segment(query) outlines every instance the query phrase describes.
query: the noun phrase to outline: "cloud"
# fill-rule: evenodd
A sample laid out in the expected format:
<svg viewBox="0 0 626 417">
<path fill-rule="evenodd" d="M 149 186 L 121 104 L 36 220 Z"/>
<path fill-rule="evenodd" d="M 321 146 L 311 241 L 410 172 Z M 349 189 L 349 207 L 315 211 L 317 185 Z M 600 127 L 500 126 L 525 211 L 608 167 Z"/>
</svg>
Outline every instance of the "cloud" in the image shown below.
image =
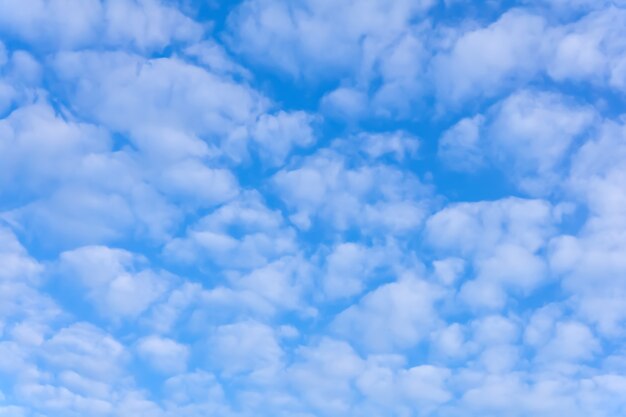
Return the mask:
<svg viewBox="0 0 626 417">
<path fill-rule="evenodd" d="M 0 178 L 4 191 L 13 195 L 19 195 L 19 204 L 12 210 L 3 211 L 2 216 L 9 221 L 27 221 L 37 225 L 32 234 L 41 239 L 44 235 L 57 237 L 57 244 L 63 247 L 69 243 L 106 242 L 120 238 L 130 228 L 138 227 L 154 237 L 162 237 L 172 225 L 177 211 L 142 179 L 137 160 L 130 153 L 113 151 L 113 141 L 109 132 L 104 128 L 75 120 L 64 107 L 56 112 L 49 103 L 37 101 L 32 104 L 20 107 L 0 122 L 0 128 L 6 139 L 2 144 L 1 162 L 10 168 Z"/>
<path fill-rule="evenodd" d="M 486 27 L 470 30 L 458 37 L 449 51 L 438 54 L 432 63 L 437 91 L 437 98 L 444 103 L 458 105 L 470 99 L 495 96 L 515 82 L 524 82 L 542 70 L 541 64 L 546 61 L 542 54 L 546 52 L 544 43 L 547 30 L 546 23 L 542 16 L 530 14 L 522 10 L 513 10 L 505 13 L 497 21 Z"/>
<path fill-rule="evenodd" d="M 380 48 L 380 44 L 390 42 L 407 28 L 411 19 L 432 6 L 432 2 L 428 0 L 415 2 L 396 0 L 390 2 L 372 1 L 363 2 L 343 1 L 339 3 L 325 2 L 299 1 L 295 3 L 277 2 L 270 2 L 263 0 L 251 0 L 242 3 L 229 18 L 231 41 L 240 52 L 266 64 L 296 76 L 312 74 L 304 68 L 314 69 L 328 74 L 329 71 L 344 72 L 370 53 L 369 48 Z M 260 54 L 259 51 L 269 51 L 269 54 Z"/>
<path fill-rule="evenodd" d="M 161 49 L 173 42 L 195 40 L 202 35 L 202 27 L 175 8 L 164 4 L 157 0 L 142 0 L 137 2 L 129 0 L 89 0 L 85 1 L 67 0 L 30 0 L 26 3 L 20 3 L 13 0 L 5 0 L 0 3 L 0 27 L 4 33 L 39 47 L 50 48 L 78 48 L 97 45 L 114 46 L 127 45 L 143 50 Z"/>
<path fill-rule="evenodd" d="M 56 113 L 50 105 L 44 102 L 40 102 L 19 108 L 0 121 L 0 130 L 4 139 L 0 145 L 1 164 L 7 168 L 0 179 L 4 193 L 17 192 L 10 187 L 18 187 L 27 195 L 31 193 L 39 193 L 52 185 L 58 184 L 72 175 L 77 165 L 81 163 L 86 154 L 101 153 L 110 149 L 111 141 L 106 130 L 88 124 L 64 120 L 63 116 Z"/>
<path fill-rule="evenodd" d="M 315 136 L 311 124 L 314 121 L 312 116 L 301 111 L 290 113 L 281 111 L 274 115 L 262 115 L 252 130 L 252 139 L 257 143 L 260 148 L 261 157 L 267 160 L 272 166 L 281 165 L 290 153 L 293 147 L 305 147 L 313 144 L 315 140 Z"/>
<path fill-rule="evenodd" d="M 224 392 L 214 375 L 203 371 L 195 371 L 197 372 L 183 374 L 172 377 L 166 380 L 164 386 L 166 395 L 169 401 L 179 404 L 194 404 L 210 402 L 222 402 L 224 398 Z"/>
<path fill-rule="evenodd" d="M 186 369 L 189 356 L 189 348 L 171 339 L 164 338 L 157 336 L 148 336 L 140 340 L 137 345 L 137 351 L 140 357 L 148 363 L 152 367 L 158 371 L 168 374 L 173 373 L 182 373 Z"/>
<path fill-rule="evenodd" d="M 402 233 L 417 227 L 421 223 L 425 210 L 425 200 L 429 193 L 428 189 L 414 175 L 399 170 L 391 165 L 366 163 L 365 160 L 353 168 L 349 166 L 349 161 L 340 154 L 331 150 L 320 150 L 314 155 L 302 161 L 298 167 L 281 170 L 274 176 L 273 181 L 279 194 L 291 212 L 290 220 L 303 230 L 309 229 L 316 219 L 321 219 L 340 230 L 347 230 L 358 225 L 363 233 L 379 230 L 389 230 L 395 233 Z M 366 152 L 379 153 L 372 146 Z"/>
<path fill-rule="evenodd" d="M 118 377 L 123 371 L 122 367 L 127 358 L 125 347 L 107 333 L 88 323 L 78 322 L 60 330 L 43 344 L 43 359 L 56 369 L 61 371 L 72 370 L 84 376 L 103 381 L 110 381 Z"/>
<path fill-rule="evenodd" d="M 624 46 L 621 40 L 624 34 L 624 22 L 626 18 L 626 14 L 623 8 L 609 7 L 593 12 L 579 20 L 557 29 L 558 39 L 554 56 L 548 65 L 548 74 L 556 80 L 587 81 L 595 84 L 606 85 L 623 91 L 626 86 L 624 75 Z"/>
<path fill-rule="evenodd" d="M 286 256 L 243 275 L 231 275 L 230 280 L 233 287 L 238 290 L 251 293 L 270 303 L 279 311 L 283 309 L 299 311 L 308 314 L 314 314 L 314 310 L 307 305 L 307 298 L 312 286 L 312 268 L 307 261 L 299 257 Z"/>
<path fill-rule="evenodd" d="M 626 158 L 624 109 L 624 6 L 620 1 L 556 0 L 490 1 L 481 8 L 469 1 L 323 0 L 215 2 L 143 0 L 0 0 L 0 413 L 9 416 L 300 417 L 379 416 L 402 417 L 553 417 L 557 415 L 611 417 L 624 414 L 626 393 L 624 338 L 626 277 Z"/>
<path fill-rule="evenodd" d="M 4 266 L 0 272 L 0 280 L 5 281 L 10 281 L 33 282 L 38 276 L 42 272 L 43 268 L 37 261 L 29 256 L 26 250 L 21 244 L 16 237 L 8 228 L 0 227 L 0 263 Z"/>
<path fill-rule="evenodd" d="M 520 90 L 494 105 L 485 113 L 461 120 L 444 133 L 440 141 L 438 154 L 445 164 L 455 170 L 466 172 L 476 171 L 490 164 L 500 169 L 522 190 L 532 195 L 543 195 L 551 193 L 566 174 L 567 158 L 571 150 L 589 130 L 597 119 L 597 115 L 592 107 L 579 104 L 569 97 L 556 94 L 529 90 Z"/>
<path fill-rule="evenodd" d="M 441 290 L 437 287 L 410 275 L 402 277 L 399 281 L 383 285 L 367 294 L 359 303 L 346 309 L 337 316 L 333 324 L 336 333 L 360 344 L 370 351 L 388 353 L 398 349 L 406 349 L 411 348 L 424 339 L 431 330 L 436 327 L 439 320 L 435 305 L 442 296 Z"/>
<path fill-rule="evenodd" d="M 494 154 L 498 164 L 511 170 L 513 175 L 519 177 L 520 188 L 535 193 L 557 181 L 551 177 L 559 176 L 558 169 L 563 163 L 569 149 L 573 144 L 593 123 L 596 115 L 592 107 L 580 105 L 565 97 L 547 93 L 535 93 L 523 91 L 507 98 L 495 111 L 491 122 L 487 129 L 487 135 L 493 142 Z"/>
<path fill-rule="evenodd" d="M 88 52 L 67 52 L 57 55 L 53 63 L 57 75 L 62 82 L 76 86 L 70 89 L 72 101 L 80 114 L 105 125 L 111 130 L 130 135 L 130 139 L 142 150 L 161 160 L 185 156 L 208 157 L 218 149 L 232 158 L 241 158 L 245 150 L 239 142 L 247 137 L 247 131 L 240 132 L 248 123 L 252 123 L 266 106 L 266 100 L 247 85 L 238 83 L 225 76 L 216 74 L 177 58 L 165 58 L 147 59 L 140 56 L 121 52 L 102 53 Z"/>
<path fill-rule="evenodd" d="M 267 208 L 258 193 L 250 192 L 242 195 L 237 199 L 216 209 L 188 229 L 185 237 L 171 240 L 165 247 L 165 254 L 173 259 L 185 262 L 192 262 L 202 258 L 224 267 L 250 267 L 261 266 L 269 260 L 274 259 L 282 255 L 294 253 L 297 247 L 292 230 L 285 225 L 281 213 Z M 235 236 L 231 235 L 230 231 L 235 229 L 239 231 Z"/>
<path fill-rule="evenodd" d="M 392 259 L 399 257 L 393 250 L 386 250 L 386 248 L 370 247 L 354 243 L 342 243 L 333 248 L 332 252 L 327 256 L 322 288 L 326 296 L 332 299 L 360 294 L 366 286 L 368 281 L 373 277 L 377 268 L 381 268 L 386 264 L 392 262 Z"/>
<path fill-rule="evenodd" d="M 289 380 L 301 394 L 305 403 L 309 404 L 313 409 L 328 415 L 336 415 L 349 411 L 355 396 L 351 382 L 363 369 L 364 362 L 356 353 L 348 343 L 325 338 L 316 346 L 304 347 L 298 351 L 298 355 L 301 359 L 289 369 Z"/>
<path fill-rule="evenodd" d="M 506 290 L 529 294 L 547 279 L 547 266 L 545 260 L 537 253 L 547 246 L 550 237 L 554 234 L 556 218 L 549 204 L 540 200 L 507 199 L 493 202 L 463 203 L 449 207 L 435 214 L 426 221 L 426 238 L 432 246 L 447 255 L 469 257 L 473 260 L 474 280 L 465 281 L 461 289 L 461 295 L 465 302 L 476 307 L 501 308 L 506 304 Z"/>
<path fill-rule="evenodd" d="M 44 277 L 45 269 L 44 265 L 31 256 L 12 231 L 5 226 L 0 225 L 0 262 L 2 266 L 0 274 L 0 334 L 4 341 L 5 359 L 0 366 L 4 370 L 21 372 L 23 366 L 24 356 L 31 347 L 40 345 L 51 330 L 52 324 L 62 316 L 63 312 L 52 298 L 41 289 L 44 283 Z"/>
<path fill-rule="evenodd" d="M 477 115 L 470 118 L 464 118 L 444 132 L 439 141 L 438 152 L 438 157 L 449 167 L 454 170 L 464 172 L 472 172 L 481 168 L 485 163 L 485 156 L 481 145 L 484 141 L 482 127 L 485 118 L 481 115 Z"/>
<path fill-rule="evenodd" d="M 336 117 L 346 119 L 358 119 L 367 113 L 368 105 L 368 98 L 366 94 L 353 88 L 344 87 L 340 87 L 328 93 L 321 99 L 320 103 L 322 111 L 332 117 Z"/>
<path fill-rule="evenodd" d="M 217 369 L 226 375 L 246 373 L 250 379 L 262 381 L 270 377 L 281 368 L 283 352 L 271 327 L 255 321 L 247 321 L 219 326 L 210 337 L 209 343 L 210 349 L 209 362 Z"/>
<path fill-rule="evenodd" d="M 100 314 L 110 319 L 134 318 L 142 313 L 168 289 L 171 279 L 167 274 L 155 272 L 147 268 L 142 268 L 141 264 L 147 263 L 143 258 L 124 250 L 110 248 L 102 246 L 89 246 L 61 253 L 60 262 L 61 279 L 75 280 L 85 289 L 87 299 L 94 303 Z"/>
</svg>

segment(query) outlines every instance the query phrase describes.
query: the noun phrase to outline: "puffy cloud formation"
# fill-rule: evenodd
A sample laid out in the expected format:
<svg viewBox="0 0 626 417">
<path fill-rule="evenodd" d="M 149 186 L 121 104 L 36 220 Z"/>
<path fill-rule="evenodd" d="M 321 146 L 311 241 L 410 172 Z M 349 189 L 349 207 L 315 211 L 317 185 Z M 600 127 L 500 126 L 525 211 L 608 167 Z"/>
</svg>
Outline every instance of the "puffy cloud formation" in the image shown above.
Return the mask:
<svg viewBox="0 0 626 417">
<path fill-rule="evenodd" d="M 621 0 L 521 0 L 513 2 L 454 0 L 241 0 L 228 2 L 185 0 L 0 0 L 0 416 L 191 417 L 491 417 L 614 417 L 626 414 L 626 41 L 626 3 Z"/>
</svg>

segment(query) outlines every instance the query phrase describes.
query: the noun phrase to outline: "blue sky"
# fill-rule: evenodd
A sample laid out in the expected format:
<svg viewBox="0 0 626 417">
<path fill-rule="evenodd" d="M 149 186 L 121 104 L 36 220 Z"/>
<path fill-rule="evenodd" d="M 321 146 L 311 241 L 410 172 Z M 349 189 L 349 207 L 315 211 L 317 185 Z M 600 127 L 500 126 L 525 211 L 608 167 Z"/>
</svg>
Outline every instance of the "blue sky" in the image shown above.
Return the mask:
<svg viewBox="0 0 626 417">
<path fill-rule="evenodd" d="M 613 417 L 626 415 L 626 7 L 624 0 L 291 0 L 0 0 L 0 417 L 205 417 L 496 417 Z"/>
</svg>

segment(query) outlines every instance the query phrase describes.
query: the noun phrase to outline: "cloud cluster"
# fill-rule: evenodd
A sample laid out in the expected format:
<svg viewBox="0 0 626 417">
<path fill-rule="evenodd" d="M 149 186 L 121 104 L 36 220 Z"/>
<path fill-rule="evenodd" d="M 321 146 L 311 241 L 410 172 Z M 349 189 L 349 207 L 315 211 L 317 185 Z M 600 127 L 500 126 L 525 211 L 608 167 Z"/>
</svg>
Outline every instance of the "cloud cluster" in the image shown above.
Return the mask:
<svg viewBox="0 0 626 417">
<path fill-rule="evenodd" d="M 415 417 L 532 416 L 614 417 L 626 413 L 626 127 L 626 4 L 620 0 L 523 0 L 518 2 L 330 0 L 208 2 L 156 0 L 0 0 L 0 416 L 308 417 L 369 416 Z"/>
</svg>

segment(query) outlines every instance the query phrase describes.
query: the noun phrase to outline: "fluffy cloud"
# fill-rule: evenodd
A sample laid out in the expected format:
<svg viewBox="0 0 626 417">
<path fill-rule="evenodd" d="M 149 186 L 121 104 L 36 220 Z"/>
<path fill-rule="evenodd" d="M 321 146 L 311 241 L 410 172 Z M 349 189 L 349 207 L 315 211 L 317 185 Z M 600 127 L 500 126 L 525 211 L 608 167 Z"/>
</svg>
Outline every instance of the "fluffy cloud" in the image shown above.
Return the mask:
<svg viewBox="0 0 626 417">
<path fill-rule="evenodd" d="M 210 214 L 199 220 L 197 224 L 191 226 L 187 232 L 186 237 L 172 240 L 165 248 L 167 255 L 175 259 L 185 262 L 195 261 L 202 257 L 206 257 L 217 265 L 228 267 L 249 267 L 260 266 L 269 260 L 285 254 L 295 253 L 296 247 L 293 231 L 285 225 L 280 212 L 271 210 L 266 207 L 257 193 L 246 193 L 239 199 L 219 207 Z M 236 234 L 231 235 L 231 231 L 236 230 Z"/>
<path fill-rule="evenodd" d="M 29 0 L 26 4 L 10 0 L 5 0 L 0 3 L 0 27 L 4 33 L 35 45 L 50 48 L 58 47 L 65 48 L 75 48 L 103 44 L 107 46 L 120 45 L 130 45 L 139 49 L 161 49 L 173 42 L 194 40 L 202 35 L 202 27 L 175 8 L 169 6 L 158 0 L 142 0 L 138 2 L 127 0 L 90 0 L 86 1 L 64 0 Z"/>
<path fill-rule="evenodd" d="M 340 313 L 336 318 L 333 326 L 338 333 L 365 346 L 369 350 L 386 353 L 398 349 L 405 349 L 413 347 L 427 336 L 430 330 L 434 328 L 439 320 L 435 305 L 442 296 L 440 289 L 411 275 L 407 275 L 397 282 L 383 285 L 368 294 L 357 304 Z"/>
<path fill-rule="evenodd" d="M 6 167 L 1 178 L 4 193 L 15 192 L 11 187 L 19 187 L 24 194 L 40 192 L 47 187 L 57 184 L 71 176 L 86 154 L 102 153 L 110 148 L 110 138 L 105 130 L 89 124 L 66 121 L 48 103 L 39 102 L 19 108 L 0 122 L 0 130 L 4 139 L 0 145 L 1 163 Z"/>
<path fill-rule="evenodd" d="M 547 246 L 548 240 L 554 233 L 555 215 L 549 204 L 540 200 L 507 199 L 493 202 L 465 203 L 449 207 L 435 214 L 427 220 L 426 233 L 428 241 L 436 248 L 444 253 L 472 257 L 474 280 L 466 281 L 461 288 L 461 296 L 471 305 L 495 308 L 504 306 L 506 302 L 506 290 L 520 291 L 527 294 L 538 286 L 547 276 L 547 266 L 545 260 L 537 254 Z"/>
<path fill-rule="evenodd" d="M 127 356 L 124 346 L 107 333 L 88 323 L 76 323 L 62 329 L 52 337 L 45 342 L 43 353 L 44 359 L 57 369 L 62 370 L 72 370 L 84 376 L 99 380 L 110 380 L 119 376 L 122 371 L 122 366 Z"/>
<path fill-rule="evenodd" d="M 261 323 L 251 321 L 219 326 L 208 341 L 211 353 L 209 360 L 215 368 L 228 375 L 243 373 L 253 373 L 249 378 L 262 380 L 268 378 L 281 367 L 283 353 L 273 329 Z"/>
<path fill-rule="evenodd" d="M 298 168 L 281 170 L 274 177 L 274 183 L 283 200 L 292 211 L 290 218 L 298 227 L 305 230 L 310 228 L 315 220 L 319 219 L 329 223 L 336 229 L 345 230 L 358 226 L 363 232 L 378 230 L 388 230 L 398 233 L 406 232 L 417 227 L 423 219 L 429 193 L 428 188 L 414 175 L 401 171 L 391 165 L 363 163 L 353 168 L 349 166 L 349 161 L 333 150 L 321 150 L 316 154 L 304 160 Z M 369 153 L 383 153 L 370 146 Z"/>
<path fill-rule="evenodd" d="M 580 20 L 557 30 L 559 37 L 554 56 L 548 67 L 548 74 L 558 80 L 587 81 L 611 86 L 623 91 L 626 86 L 624 52 L 623 38 L 626 13 L 622 8 L 609 7 L 589 14 Z"/>
<path fill-rule="evenodd" d="M 60 80 L 74 86 L 70 91 L 72 101 L 81 114 L 107 126 L 114 131 L 129 134 L 137 147 L 161 161 L 176 157 L 210 157 L 220 147 L 225 154 L 235 158 L 241 157 L 245 147 L 246 132 L 241 130 L 254 121 L 266 104 L 263 97 L 246 85 L 235 82 L 230 77 L 216 74 L 176 58 L 147 59 L 140 56 L 126 53 L 67 52 L 59 54 L 54 60 L 53 65 Z"/>
<path fill-rule="evenodd" d="M 154 368 L 160 372 L 169 373 L 179 373 L 184 372 L 189 355 L 189 349 L 185 346 L 173 340 L 155 336 L 150 336 L 139 340 L 137 347 L 137 351 L 140 357 L 146 361 Z"/>
<path fill-rule="evenodd" d="M 295 75 L 308 74 L 302 69 L 305 64 L 311 69 L 341 71 L 351 67 L 356 60 L 367 59 L 371 49 L 379 49 L 380 45 L 391 41 L 406 29 L 411 19 L 430 7 L 433 3 L 429 0 L 414 2 L 399 0 L 384 2 L 375 0 L 366 2 L 344 1 L 337 3 L 325 1 L 321 2 L 301 1 L 294 3 L 279 2 L 275 3 L 262 0 L 251 0 L 242 3 L 230 17 L 230 25 L 232 33 L 232 43 L 236 43 L 236 48 L 256 59 Z M 268 54 L 258 54 L 262 50 L 272 51 Z"/>
<path fill-rule="evenodd" d="M 10 167 L 0 179 L 6 192 L 13 195 L 19 192 L 21 204 L 3 212 L 1 216 L 11 221 L 27 221 L 36 224 L 36 237 L 42 239 L 43 235 L 56 236 L 58 245 L 63 247 L 69 242 L 100 242 L 113 240 L 121 236 L 137 222 L 137 227 L 154 237 L 164 235 L 176 217 L 176 210 L 140 177 L 135 159 L 127 153 L 112 151 L 113 141 L 107 129 L 74 120 L 64 107 L 56 112 L 49 103 L 37 101 L 32 104 L 20 107 L 0 122 L 0 127 L 6 139 L 2 144 L 2 163 Z M 120 182 L 111 176 L 114 172 L 123 176 Z"/>
<path fill-rule="evenodd" d="M 527 80 L 541 70 L 546 30 L 546 23 L 543 17 L 516 10 L 506 13 L 488 27 L 471 30 L 461 35 L 455 42 L 450 51 L 438 55 L 433 61 L 433 70 L 436 74 L 438 96 L 442 101 L 454 104 L 476 97 L 494 96 L 503 88 L 508 87 L 511 82 Z"/>
<path fill-rule="evenodd" d="M 12 372 L 27 372 L 26 357 L 31 348 L 42 344 L 46 336 L 50 334 L 52 325 L 63 313 L 56 303 L 40 289 L 43 283 L 44 266 L 33 259 L 11 230 L 0 224 L 0 262 L 2 266 L 0 274 L 0 333 L 4 359 L 0 362 L 0 371 Z"/>
<path fill-rule="evenodd" d="M 488 110 L 486 114 L 463 119 L 444 133 L 439 144 L 439 155 L 446 164 L 459 171 L 474 171 L 490 162 L 510 176 L 522 190 L 531 194 L 545 194 L 552 191 L 565 174 L 566 158 L 571 148 L 592 125 L 597 116 L 593 108 L 575 103 L 572 99 L 554 94 L 523 90 L 513 94 Z"/>
<path fill-rule="evenodd" d="M 252 131 L 252 139 L 257 143 L 260 148 L 260 153 L 263 158 L 268 160 L 271 165 L 279 165 L 283 163 L 287 156 L 291 153 L 292 147 L 311 145 L 315 140 L 313 131 L 310 125 L 313 117 L 303 112 L 286 113 L 281 111 L 275 115 L 262 115 L 257 122 Z"/>
<path fill-rule="evenodd" d="M 322 288 L 327 297 L 332 298 L 351 296 L 361 293 L 371 279 L 375 277 L 376 269 L 394 269 L 388 265 L 398 261 L 399 255 L 395 248 L 369 247 L 353 243 L 343 243 L 336 246 L 327 257 Z"/>
<path fill-rule="evenodd" d="M 580 233 L 576 236 L 568 235 L 559 236 L 552 241 L 550 259 L 554 272 L 565 276 L 564 287 L 575 297 L 582 314 L 599 325 L 604 332 L 621 332 L 620 324 L 626 316 L 623 304 L 619 299 L 626 289 L 623 278 L 626 268 L 623 255 L 625 246 L 623 231 L 626 225 L 623 207 L 626 196 L 621 185 L 626 175 L 626 168 L 623 162 L 625 129 L 623 125 L 608 122 L 601 127 L 596 137 L 586 143 L 575 155 L 569 179 L 569 189 L 585 204 L 590 214 Z"/>
<path fill-rule="evenodd" d="M 62 253 L 60 257 L 60 269 L 65 279 L 75 279 L 85 288 L 87 297 L 97 308 L 103 316 L 115 319 L 122 318 L 133 318 L 138 316 L 166 291 L 170 284 L 171 278 L 165 274 L 161 274 L 140 266 L 146 260 L 127 251 L 100 246 L 89 246 Z"/>
<path fill-rule="evenodd" d="M 0 416 L 18 416 L 291 417 L 388 416 L 392 417 L 571 416 L 611 417 L 624 414 L 626 393 L 624 338 L 626 282 L 626 169 L 624 4 L 620 1 L 527 0 L 476 5 L 470 1 L 326 0 L 214 2 L 143 0 L 0 0 Z"/>
</svg>

